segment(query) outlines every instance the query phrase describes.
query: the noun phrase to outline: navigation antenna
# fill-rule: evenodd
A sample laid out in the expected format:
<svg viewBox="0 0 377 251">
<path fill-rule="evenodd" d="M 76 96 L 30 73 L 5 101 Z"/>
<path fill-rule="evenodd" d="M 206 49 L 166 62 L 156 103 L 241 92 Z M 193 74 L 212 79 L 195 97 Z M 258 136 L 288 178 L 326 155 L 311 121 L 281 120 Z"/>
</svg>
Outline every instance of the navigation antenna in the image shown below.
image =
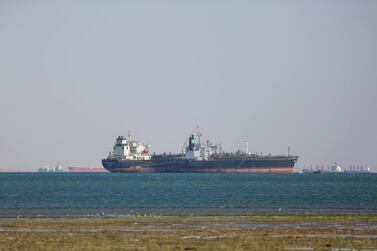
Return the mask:
<svg viewBox="0 0 377 251">
<path fill-rule="evenodd" d="M 218 147 L 220 153 L 224 153 L 223 146 L 222 148 L 222 143 L 220 143 L 219 142 Z"/>
<path fill-rule="evenodd" d="M 201 144 L 201 140 L 202 134 L 199 130 L 199 126 L 197 132 L 198 142 L 199 146 Z"/>
</svg>

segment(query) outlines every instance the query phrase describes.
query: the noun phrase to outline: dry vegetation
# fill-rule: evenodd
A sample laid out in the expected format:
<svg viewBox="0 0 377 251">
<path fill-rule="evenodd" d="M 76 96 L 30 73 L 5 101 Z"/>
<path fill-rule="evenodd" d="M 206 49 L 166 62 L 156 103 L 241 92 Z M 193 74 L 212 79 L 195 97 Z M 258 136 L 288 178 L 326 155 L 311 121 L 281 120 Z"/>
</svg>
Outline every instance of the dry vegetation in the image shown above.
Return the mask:
<svg viewBox="0 0 377 251">
<path fill-rule="evenodd" d="M 113 218 L 5 218 L 0 219 L 0 250 L 333 250 L 346 248 L 351 249 L 377 249 L 377 215 L 361 216 L 357 215 L 331 216 L 282 215 L 278 216 L 266 215 L 251 215 L 248 216 L 136 216 Z"/>
</svg>

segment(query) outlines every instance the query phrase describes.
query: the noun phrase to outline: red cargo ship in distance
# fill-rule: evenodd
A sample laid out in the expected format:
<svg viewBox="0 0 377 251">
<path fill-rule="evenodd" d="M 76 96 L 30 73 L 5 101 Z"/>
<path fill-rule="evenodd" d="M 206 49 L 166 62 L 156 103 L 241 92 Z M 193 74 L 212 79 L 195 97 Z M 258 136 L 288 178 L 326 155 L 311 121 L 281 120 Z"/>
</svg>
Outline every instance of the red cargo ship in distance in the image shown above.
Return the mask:
<svg viewBox="0 0 377 251">
<path fill-rule="evenodd" d="M 68 167 L 69 172 L 108 172 L 105 168 L 101 168 L 87 167 Z"/>
</svg>

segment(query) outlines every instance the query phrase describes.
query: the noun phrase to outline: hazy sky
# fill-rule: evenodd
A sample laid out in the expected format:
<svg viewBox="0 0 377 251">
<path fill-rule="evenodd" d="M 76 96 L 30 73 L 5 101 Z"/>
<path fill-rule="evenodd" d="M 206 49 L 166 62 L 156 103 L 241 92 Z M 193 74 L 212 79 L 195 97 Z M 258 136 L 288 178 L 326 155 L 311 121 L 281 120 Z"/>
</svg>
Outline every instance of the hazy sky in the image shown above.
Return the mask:
<svg viewBox="0 0 377 251">
<path fill-rule="evenodd" d="M 346 166 L 352 164 L 367 164 L 377 171 L 377 1 L 358 0 L 352 1 L 321 0 L 305 1 L 153 1 L 36 1 L 0 0 L 0 170 L 36 169 L 46 162 L 60 161 L 65 166 L 100 165 L 100 161 L 112 148 L 116 136 L 132 131 L 137 138 L 152 145 L 152 152 L 179 152 L 185 138 L 196 125 L 200 126 L 204 137 L 223 144 L 224 150 L 231 151 L 244 148 L 245 139 L 249 139 L 251 152 L 286 153 L 288 145 L 300 158 L 297 166 L 321 164 L 327 165 L 336 161 Z"/>
</svg>

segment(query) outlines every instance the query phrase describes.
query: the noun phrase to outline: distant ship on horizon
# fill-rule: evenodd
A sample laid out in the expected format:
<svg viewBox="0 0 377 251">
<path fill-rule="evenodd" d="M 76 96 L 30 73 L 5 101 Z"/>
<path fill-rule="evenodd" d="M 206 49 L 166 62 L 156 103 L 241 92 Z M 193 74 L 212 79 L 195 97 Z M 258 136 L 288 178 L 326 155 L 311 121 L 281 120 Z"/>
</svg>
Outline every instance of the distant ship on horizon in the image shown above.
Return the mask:
<svg viewBox="0 0 377 251">
<path fill-rule="evenodd" d="M 334 165 L 328 166 L 325 169 L 324 166 L 323 166 L 318 167 L 317 165 L 315 169 L 311 168 L 310 169 L 304 168 L 302 171 L 302 173 L 372 173 L 371 169 L 367 166 L 364 167 L 363 165 L 351 165 L 348 169 L 344 168 L 340 165 L 337 163 L 332 164 Z"/>
<path fill-rule="evenodd" d="M 64 168 L 63 170 L 61 163 L 58 162 L 52 167 L 51 168 L 49 164 L 47 164 L 44 165 L 38 169 L 38 172 L 64 172 Z"/>
<path fill-rule="evenodd" d="M 80 167 L 74 166 L 76 167 L 68 167 L 68 172 L 76 172 L 74 173 L 80 172 L 78 173 L 87 172 L 109 172 L 106 169 L 101 167 L 102 168 L 94 167 Z"/>
<path fill-rule="evenodd" d="M 38 172 L 76 172 L 74 173 L 81 172 L 79 173 L 86 172 L 108 172 L 105 168 L 99 167 L 87 167 L 71 166 L 67 168 L 69 170 L 65 170 L 59 162 L 55 164 L 54 167 L 50 167 L 50 165 L 48 164 L 43 165 L 42 167 L 38 169 Z"/>
</svg>

